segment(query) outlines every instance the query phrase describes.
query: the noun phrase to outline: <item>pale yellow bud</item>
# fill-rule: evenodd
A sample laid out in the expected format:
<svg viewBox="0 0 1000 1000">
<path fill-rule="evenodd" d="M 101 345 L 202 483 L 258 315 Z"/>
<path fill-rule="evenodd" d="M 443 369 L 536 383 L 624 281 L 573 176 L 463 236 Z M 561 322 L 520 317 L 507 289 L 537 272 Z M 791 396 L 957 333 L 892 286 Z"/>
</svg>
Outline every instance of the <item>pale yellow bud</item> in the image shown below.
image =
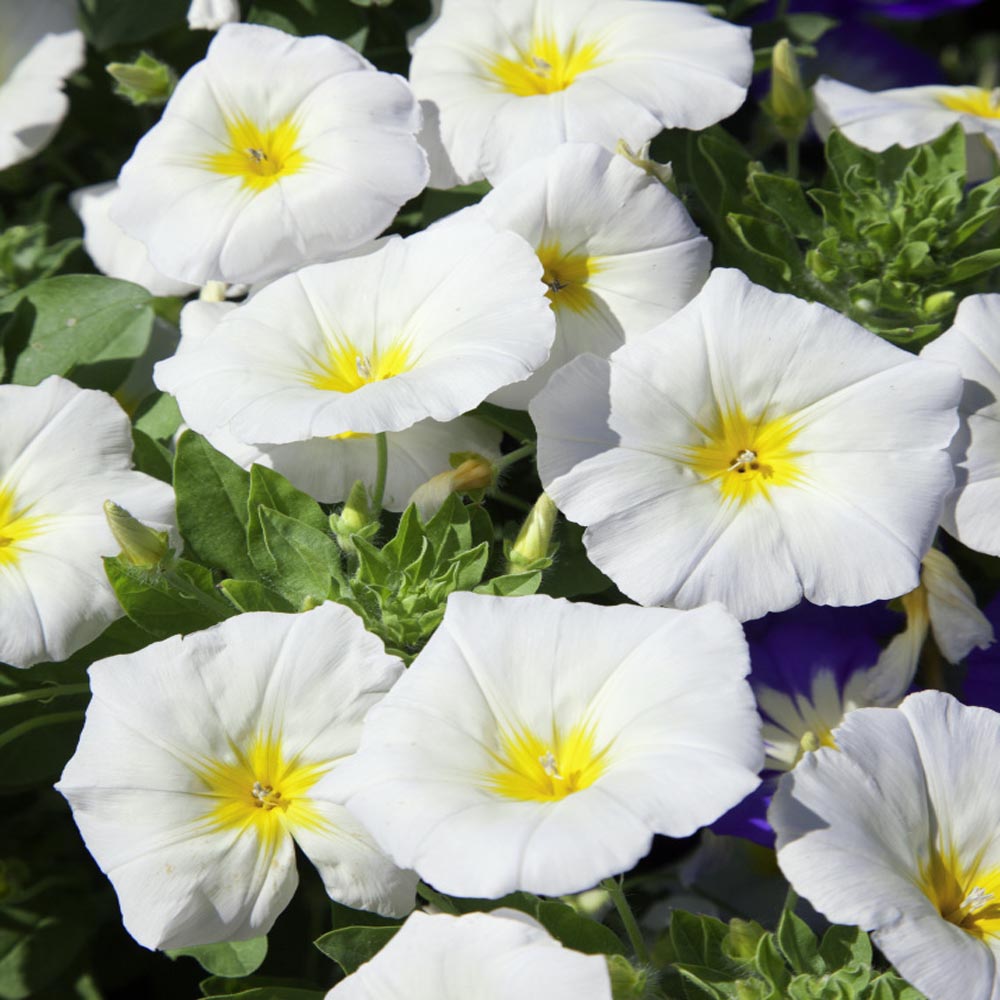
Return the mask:
<svg viewBox="0 0 1000 1000">
<path fill-rule="evenodd" d="M 773 52 L 771 87 L 767 107 L 779 131 L 785 137 L 791 139 L 798 138 L 804 131 L 813 106 L 810 94 L 803 86 L 798 64 L 791 43 L 786 39 L 782 39 L 775 46 Z"/>
<path fill-rule="evenodd" d="M 548 558 L 554 526 L 558 512 L 557 507 L 548 495 L 542 492 L 522 526 L 509 554 L 509 572 L 515 572 L 520 568 Z"/>
<path fill-rule="evenodd" d="M 160 565 L 170 552 L 168 536 L 166 532 L 157 531 L 143 524 L 132 516 L 127 510 L 109 500 L 104 503 L 104 510 L 108 524 L 115 539 L 121 548 L 121 557 L 136 566 L 151 568 Z"/>
</svg>

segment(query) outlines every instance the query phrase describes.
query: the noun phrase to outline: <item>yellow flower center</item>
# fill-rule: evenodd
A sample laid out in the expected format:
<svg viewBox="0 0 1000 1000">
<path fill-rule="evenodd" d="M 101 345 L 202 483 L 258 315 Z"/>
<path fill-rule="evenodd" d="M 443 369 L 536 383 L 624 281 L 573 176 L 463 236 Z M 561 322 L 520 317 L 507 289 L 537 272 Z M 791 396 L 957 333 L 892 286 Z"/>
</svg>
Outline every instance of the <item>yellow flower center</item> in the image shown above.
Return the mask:
<svg viewBox="0 0 1000 1000">
<path fill-rule="evenodd" d="M 1000 119 L 1000 88 L 990 90 L 974 87 L 961 88 L 961 93 L 948 94 L 939 98 L 941 104 L 951 110 L 987 118 Z"/>
<path fill-rule="evenodd" d="M 724 499 L 743 505 L 760 496 L 767 497 L 770 488 L 794 484 L 802 477 L 796 460 L 802 453 L 792 450 L 792 444 L 799 430 L 791 418 L 767 419 L 765 414 L 751 420 L 739 408 L 720 413 L 714 425 L 703 430 L 706 443 L 687 447 L 682 460 L 705 479 L 717 482 Z"/>
<path fill-rule="evenodd" d="M 292 117 L 288 117 L 273 128 L 264 129 L 243 115 L 225 121 L 229 148 L 205 157 L 204 165 L 218 174 L 242 178 L 244 187 L 259 192 L 269 187 L 281 178 L 297 173 L 308 161 L 298 144 L 300 129 Z"/>
<path fill-rule="evenodd" d="M 516 58 L 494 55 L 487 65 L 488 71 L 506 91 L 521 97 L 554 93 L 568 88 L 578 76 L 599 66 L 599 46 L 595 43 L 578 44 L 575 37 L 562 49 L 551 33 L 534 34 L 526 50 L 518 48 Z"/>
<path fill-rule="evenodd" d="M 578 313 L 584 312 L 593 306 L 594 295 L 587 286 L 588 278 L 600 269 L 599 259 L 582 254 L 565 254 L 557 242 L 544 244 L 537 249 L 536 253 L 544 268 L 543 281 L 548 287 L 547 296 L 555 309 L 565 308 Z"/>
<path fill-rule="evenodd" d="M 498 766 L 483 776 L 483 782 L 488 789 L 510 799 L 526 801 L 552 801 L 562 799 L 593 784 L 606 769 L 608 747 L 597 750 L 592 726 L 577 725 L 563 737 L 555 730 L 551 741 L 545 741 L 527 729 L 500 733 L 499 747 L 492 755 Z"/>
<path fill-rule="evenodd" d="M 286 760 L 280 738 L 259 736 L 246 748 L 232 747 L 232 755 L 229 760 L 203 761 L 194 767 L 206 787 L 205 794 L 213 803 L 207 817 L 216 829 L 243 830 L 254 824 L 263 840 L 272 840 L 280 836 L 287 822 L 316 829 L 323 825 L 322 819 L 307 797 L 308 791 L 329 768 L 328 764 L 305 764 L 297 758 Z"/>
<path fill-rule="evenodd" d="M 929 862 L 922 869 L 920 875 L 920 887 L 944 918 L 977 939 L 1000 938 L 1000 867 L 981 871 L 977 866 L 965 871 L 952 850 L 944 852 L 934 849 Z"/>
<path fill-rule="evenodd" d="M 41 533 L 45 528 L 47 519 L 43 516 L 28 516 L 28 508 L 18 509 L 13 492 L 0 485 L 0 568 L 18 563 L 18 544 Z"/>
<path fill-rule="evenodd" d="M 394 377 L 411 369 L 416 360 L 412 355 L 410 344 L 405 340 L 395 341 L 382 351 L 376 348 L 366 354 L 348 339 L 339 339 L 329 345 L 326 359 L 314 358 L 315 368 L 302 373 L 305 381 L 314 387 L 319 389 L 344 393 L 351 393 L 369 384 Z"/>
</svg>

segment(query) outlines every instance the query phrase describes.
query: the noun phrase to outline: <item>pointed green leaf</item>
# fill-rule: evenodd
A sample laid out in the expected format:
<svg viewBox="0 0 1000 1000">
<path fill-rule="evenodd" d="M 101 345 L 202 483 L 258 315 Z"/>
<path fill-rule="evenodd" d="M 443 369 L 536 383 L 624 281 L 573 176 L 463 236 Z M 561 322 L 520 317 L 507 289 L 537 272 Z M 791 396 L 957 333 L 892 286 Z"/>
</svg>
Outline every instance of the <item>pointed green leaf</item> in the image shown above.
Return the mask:
<svg viewBox="0 0 1000 1000">
<path fill-rule="evenodd" d="M 331 931 L 318 938 L 314 943 L 317 948 L 340 965 L 346 974 L 350 974 L 363 964 L 371 960 L 397 933 L 399 926 L 363 926 L 345 927 Z"/>
<path fill-rule="evenodd" d="M 804 921 L 796 915 L 790 907 L 786 907 L 779 921 L 775 937 L 778 947 L 795 973 L 805 973 L 820 974 L 826 971 L 825 963 L 819 952 L 818 942 L 815 935 Z"/>
<path fill-rule="evenodd" d="M 294 605 L 275 591 L 256 581 L 225 579 L 219 585 L 219 589 L 233 604 L 240 612 L 269 611 L 286 613 L 298 610 Z"/>
<path fill-rule="evenodd" d="M 234 978 L 251 974 L 258 969 L 266 957 L 268 948 L 267 936 L 242 941 L 218 943 L 186 948 L 167 950 L 166 954 L 171 958 L 186 957 L 194 958 L 206 971 L 216 976 L 227 978 Z"/>
<path fill-rule="evenodd" d="M 538 905 L 536 913 L 537 919 L 557 940 L 570 949 L 587 954 L 627 955 L 627 950 L 622 942 L 609 928 L 589 917 L 585 916 L 567 904 L 556 901 L 541 901 Z"/>
<path fill-rule="evenodd" d="M 265 545 L 277 568 L 268 582 L 284 597 L 299 608 L 305 600 L 323 601 L 330 597 L 333 579 L 341 574 L 340 549 L 329 535 L 300 521 L 268 508 L 262 507 L 258 510 Z"/>
<path fill-rule="evenodd" d="M 255 507 L 266 507 L 300 521 L 322 532 L 326 531 L 328 524 L 328 518 L 318 503 L 312 498 L 292 485 L 286 478 L 273 470 L 259 465 L 253 465 L 250 470 L 250 485 L 248 503 L 248 511 L 252 512 Z"/>
<path fill-rule="evenodd" d="M 178 443 L 174 464 L 174 484 L 177 500 L 178 527 L 187 544 L 199 559 L 235 578 L 254 579 L 258 574 L 248 554 L 246 541 L 250 476 L 243 469 L 211 447 L 203 437 L 189 430 L 182 435 Z"/>
</svg>

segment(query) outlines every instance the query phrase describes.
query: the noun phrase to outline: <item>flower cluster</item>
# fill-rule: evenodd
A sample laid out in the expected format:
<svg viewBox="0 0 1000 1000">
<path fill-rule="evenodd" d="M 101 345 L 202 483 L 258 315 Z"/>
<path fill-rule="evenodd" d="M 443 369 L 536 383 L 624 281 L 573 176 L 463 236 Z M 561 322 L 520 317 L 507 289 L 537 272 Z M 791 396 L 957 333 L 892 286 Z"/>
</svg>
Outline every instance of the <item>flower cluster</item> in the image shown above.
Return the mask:
<svg viewBox="0 0 1000 1000">
<path fill-rule="evenodd" d="M 1000 783 L 987 763 L 1000 744 L 1000 690 L 995 681 L 1000 482 L 1000 109 L 990 80 L 869 92 L 825 76 L 809 91 L 798 63 L 830 25 L 819 13 L 659 0 L 444 0 L 431 6 L 407 0 L 329 4 L 195 0 L 186 11 L 84 3 L 0 4 L 0 509 L 0 789 L 19 794 L 0 839 L 0 995 L 153 995 L 129 969 L 167 969 L 155 990 L 180 996 L 203 968 L 202 995 L 279 1000 L 452 997 L 636 1000 L 693 997 L 974 1000 L 1000 997 Z M 865 1 L 864 12 L 906 18 L 974 7 L 974 0 Z M 101 945 L 123 929 L 144 950 L 108 973 Z M 102 114 L 123 126 L 98 149 L 81 137 Z M 768 97 L 753 98 L 751 75 L 770 67 Z"/>
</svg>

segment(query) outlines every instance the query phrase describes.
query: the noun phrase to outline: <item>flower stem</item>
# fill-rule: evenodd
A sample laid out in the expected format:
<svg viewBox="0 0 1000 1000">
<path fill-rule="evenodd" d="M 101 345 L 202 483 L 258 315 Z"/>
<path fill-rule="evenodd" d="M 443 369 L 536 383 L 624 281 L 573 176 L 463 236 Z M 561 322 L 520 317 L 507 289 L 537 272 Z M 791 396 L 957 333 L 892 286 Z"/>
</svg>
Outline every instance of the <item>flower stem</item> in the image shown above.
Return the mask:
<svg viewBox="0 0 1000 1000">
<path fill-rule="evenodd" d="M 799 139 L 797 138 L 790 138 L 786 140 L 786 169 L 789 176 L 793 179 L 797 179 L 799 172 Z"/>
<path fill-rule="evenodd" d="M 381 513 L 385 489 L 388 459 L 387 439 L 385 431 L 375 434 L 377 455 L 376 479 L 372 499 L 372 512 L 376 517 Z"/>
<path fill-rule="evenodd" d="M 532 455 L 535 453 L 537 446 L 535 442 L 529 442 L 521 447 L 502 456 L 495 464 L 495 468 L 499 471 L 515 463 L 521 459 Z"/>
<path fill-rule="evenodd" d="M 78 684 L 50 685 L 40 688 L 23 691 L 8 695 L 0 696 L 0 708 L 21 704 L 33 701 L 45 701 L 59 697 L 89 693 L 90 689 L 89 684 L 84 683 Z"/>
<path fill-rule="evenodd" d="M 516 496 L 494 488 L 490 492 L 491 497 L 499 502 L 518 510 L 529 514 L 533 505 Z"/>
<path fill-rule="evenodd" d="M 624 926 L 637 960 L 644 964 L 649 963 L 649 953 L 637 922 L 625 895 L 621 882 L 617 879 L 609 878 L 602 881 L 601 885 L 608 893 Z"/>
<path fill-rule="evenodd" d="M 0 747 L 7 745 L 23 735 L 36 729 L 68 722 L 82 720 L 85 714 L 80 710 L 60 713 L 42 714 L 28 719 L 8 729 L 0 735 Z"/>
</svg>

